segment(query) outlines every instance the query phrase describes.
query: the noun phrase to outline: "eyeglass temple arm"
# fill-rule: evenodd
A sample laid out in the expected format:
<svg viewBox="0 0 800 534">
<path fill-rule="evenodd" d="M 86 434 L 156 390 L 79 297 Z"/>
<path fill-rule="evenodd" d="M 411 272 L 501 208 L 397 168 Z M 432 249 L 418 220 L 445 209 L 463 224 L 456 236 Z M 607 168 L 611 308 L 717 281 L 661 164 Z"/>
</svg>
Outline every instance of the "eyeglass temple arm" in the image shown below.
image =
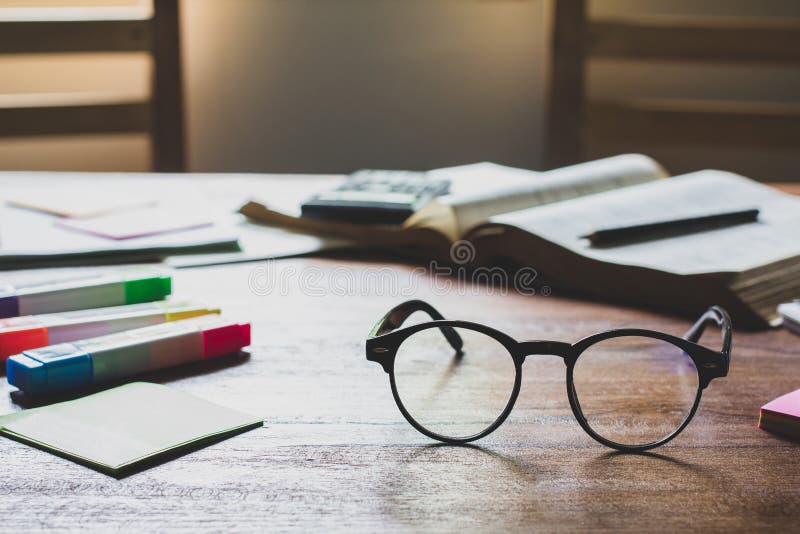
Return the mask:
<svg viewBox="0 0 800 534">
<path fill-rule="evenodd" d="M 400 327 L 410 315 L 418 311 L 426 312 L 433 320 L 444 320 L 444 317 L 432 306 L 426 302 L 419 300 L 411 300 L 400 304 L 391 309 L 375 326 L 369 336 L 379 336 L 390 332 Z M 463 341 L 459 334 L 451 327 L 442 325 L 439 329 L 456 352 L 460 355 L 463 347 Z"/>
<path fill-rule="evenodd" d="M 731 344 L 731 333 L 732 329 L 730 317 L 724 309 L 718 306 L 712 306 L 707 310 L 683 336 L 685 339 L 694 343 L 698 343 L 707 326 L 713 324 L 721 329 L 723 337 L 723 342 L 722 353 L 725 359 L 725 368 L 726 372 L 729 364 Z"/>
</svg>

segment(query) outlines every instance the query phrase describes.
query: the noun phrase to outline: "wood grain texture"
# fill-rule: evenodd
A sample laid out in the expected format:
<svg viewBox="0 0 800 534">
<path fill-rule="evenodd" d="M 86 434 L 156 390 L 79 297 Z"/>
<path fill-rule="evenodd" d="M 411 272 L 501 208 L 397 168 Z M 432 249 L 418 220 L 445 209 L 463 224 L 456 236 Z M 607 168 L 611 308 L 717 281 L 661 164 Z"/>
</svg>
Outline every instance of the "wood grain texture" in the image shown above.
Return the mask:
<svg viewBox="0 0 800 534">
<path fill-rule="evenodd" d="M 800 445 L 756 429 L 759 407 L 776 396 L 800 388 L 799 338 L 783 330 L 748 333 L 735 331 L 731 375 L 710 384 L 694 421 L 678 439 L 648 455 L 618 455 L 589 438 L 574 420 L 566 398 L 564 364 L 556 357 L 530 357 L 523 367 L 523 391 L 507 423 L 474 447 L 440 446 L 413 430 L 399 413 L 390 394 L 388 377 L 379 365 L 365 361 L 364 339 L 376 320 L 394 304 L 412 297 L 427 299 L 448 317 L 486 322 L 519 339 L 575 340 L 598 331 L 619 326 L 637 326 L 681 334 L 689 325 L 685 320 L 619 307 L 552 296 L 501 295 L 478 285 L 442 290 L 442 283 L 407 265 L 323 259 L 297 259 L 270 263 L 276 286 L 267 290 L 264 263 L 174 272 L 175 297 L 198 297 L 221 306 L 227 314 L 253 322 L 253 344 L 248 355 L 162 372 L 146 377 L 219 403 L 265 417 L 266 426 L 123 479 L 117 480 L 16 442 L 0 438 L 3 472 L 0 482 L 0 511 L 15 531 L 67 530 L 138 531 L 474 531 L 785 531 L 796 530 L 800 516 Z M 3 411 L 18 409 L 3 385 Z"/>
</svg>

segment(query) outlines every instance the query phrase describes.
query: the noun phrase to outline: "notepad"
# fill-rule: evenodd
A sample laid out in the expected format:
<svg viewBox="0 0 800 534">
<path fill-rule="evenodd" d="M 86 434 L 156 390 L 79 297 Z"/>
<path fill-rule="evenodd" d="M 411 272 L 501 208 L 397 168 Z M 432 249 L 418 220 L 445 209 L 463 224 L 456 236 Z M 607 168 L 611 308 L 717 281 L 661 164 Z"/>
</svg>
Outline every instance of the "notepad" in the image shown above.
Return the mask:
<svg viewBox="0 0 800 534">
<path fill-rule="evenodd" d="M 760 409 L 759 428 L 789 437 L 800 439 L 800 389 L 772 400 Z"/>
<path fill-rule="evenodd" d="M 260 419 L 158 384 L 139 382 L 128 384 L 78 399 L 23 411 L 0 417 L 0 434 L 56 454 L 110 475 L 119 477 L 172 457 L 263 425 Z"/>
<path fill-rule="evenodd" d="M 800 336 L 800 300 L 796 300 L 792 302 L 781 304 L 777 307 L 778 312 L 782 319 L 782 323 L 784 327 Z"/>
</svg>

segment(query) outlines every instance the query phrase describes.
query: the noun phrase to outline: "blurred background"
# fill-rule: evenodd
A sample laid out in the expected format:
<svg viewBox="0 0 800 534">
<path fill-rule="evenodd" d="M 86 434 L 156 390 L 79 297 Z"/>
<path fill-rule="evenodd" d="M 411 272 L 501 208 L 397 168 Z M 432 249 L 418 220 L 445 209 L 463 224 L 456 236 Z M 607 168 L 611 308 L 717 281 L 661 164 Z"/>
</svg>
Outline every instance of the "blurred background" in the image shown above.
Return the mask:
<svg viewBox="0 0 800 534">
<path fill-rule="evenodd" d="M 551 109 L 555 2 L 541 0 L 183 0 L 179 2 L 186 156 L 184 170 L 199 172 L 348 172 L 360 168 L 426 169 L 483 160 L 534 169 L 556 166 L 547 153 L 548 113 Z M 792 61 L 685 61 L 670 59 L 587 57 L 583 90 L 589 99 L 633 99 L 768 103 L 768 109 L 795 119 L 800 98 L 800 69 Z M 32 95 L 101 94 L 127 100 L 147 99 L 153 59 L 141 52 L 65 53 L 47 54 L 0 54 L 0 107 L 17 107 Z M 0 170 L 97 170 L 141 171 L 151 169 L 151 141 L 146 132 L 68 135 L 0 135 Z M 687 140 L 684 144 L 631 136 L 630 143 L 613 151 L 643 150 L 673 169 L 712 167 L 735 170 L 764 181 L 797 181 L 798 146 L 785 136 L 773 143 L 739 142 L 732 147 Z M 685 22 L 712 16 L 740 20 L 768 18 L 779 23 L 800 17 L 800 2 L 793 0 L 736 1 L 732 0 L 594 0 L 584 6 L 592 20 L 637 16 L 679 17 Z M 23 17 L 31 7 L 111 7 L 150 10 L 149 1 L 0 0 L 0 16 Z M 580 160 L 600 155 L 611 148 L 590 140 L 583 144 Z"/>
</svg>

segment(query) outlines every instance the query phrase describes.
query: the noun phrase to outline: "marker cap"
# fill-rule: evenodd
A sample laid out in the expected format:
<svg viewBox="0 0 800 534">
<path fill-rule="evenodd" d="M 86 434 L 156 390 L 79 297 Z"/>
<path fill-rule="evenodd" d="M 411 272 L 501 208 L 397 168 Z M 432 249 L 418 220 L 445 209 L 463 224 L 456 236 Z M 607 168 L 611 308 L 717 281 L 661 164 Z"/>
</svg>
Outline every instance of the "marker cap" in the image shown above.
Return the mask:
<svg viewBox="0 0 800 534">
<path fill-rule="evenodd" d="M 208 359 L 239 351 L 243 347 L 250 345 L 250 323 L 242 324 L 230 324 L 202 331 L 203 343 L 203 359 Z"/>
<path fill-rule="evenodd" d="M 12 355 L 20 353 L 30 348 L 46 346 L 49 345 L 47 328 L 42 325 L 41 322 L 32 317 L 18 317 L 4 320 L 0 319 L 0 360 L 4 360 Z"/>
<path fill-rule="evenodd" d="M 7 359 L 7 378 L 9 383 L 28 393 L 52 392 L 88 386 L 92 383 L 92 361 L 90 355 L 74 345 L 66 343 L 31 350 Z"/>
<path fill-rule="evenodd" d="M 167 276 L 154 276 L 152 277 L 125 280 L 124 284 L 125 290 L 125 304 L 133 304 L 160 300 L 171 294 L 171 277 Z"/>
<path fill-rule="evenodd" d="M 13 317 L 19 315 L 19 299 L 13 294 L 14 288 L 11 286 L 0 286 L 0 318 Z"/>
<path fill-rule="evenodd" d="M 167 321 L 169 322 L 187 319 L 210 314 L 220 315 L 221 311 L 220 307 L 212 307 L 207 304 L 200 302 L 183 302 L 162 301 L 152 303 L 161 308 Z"/>
</svg>

